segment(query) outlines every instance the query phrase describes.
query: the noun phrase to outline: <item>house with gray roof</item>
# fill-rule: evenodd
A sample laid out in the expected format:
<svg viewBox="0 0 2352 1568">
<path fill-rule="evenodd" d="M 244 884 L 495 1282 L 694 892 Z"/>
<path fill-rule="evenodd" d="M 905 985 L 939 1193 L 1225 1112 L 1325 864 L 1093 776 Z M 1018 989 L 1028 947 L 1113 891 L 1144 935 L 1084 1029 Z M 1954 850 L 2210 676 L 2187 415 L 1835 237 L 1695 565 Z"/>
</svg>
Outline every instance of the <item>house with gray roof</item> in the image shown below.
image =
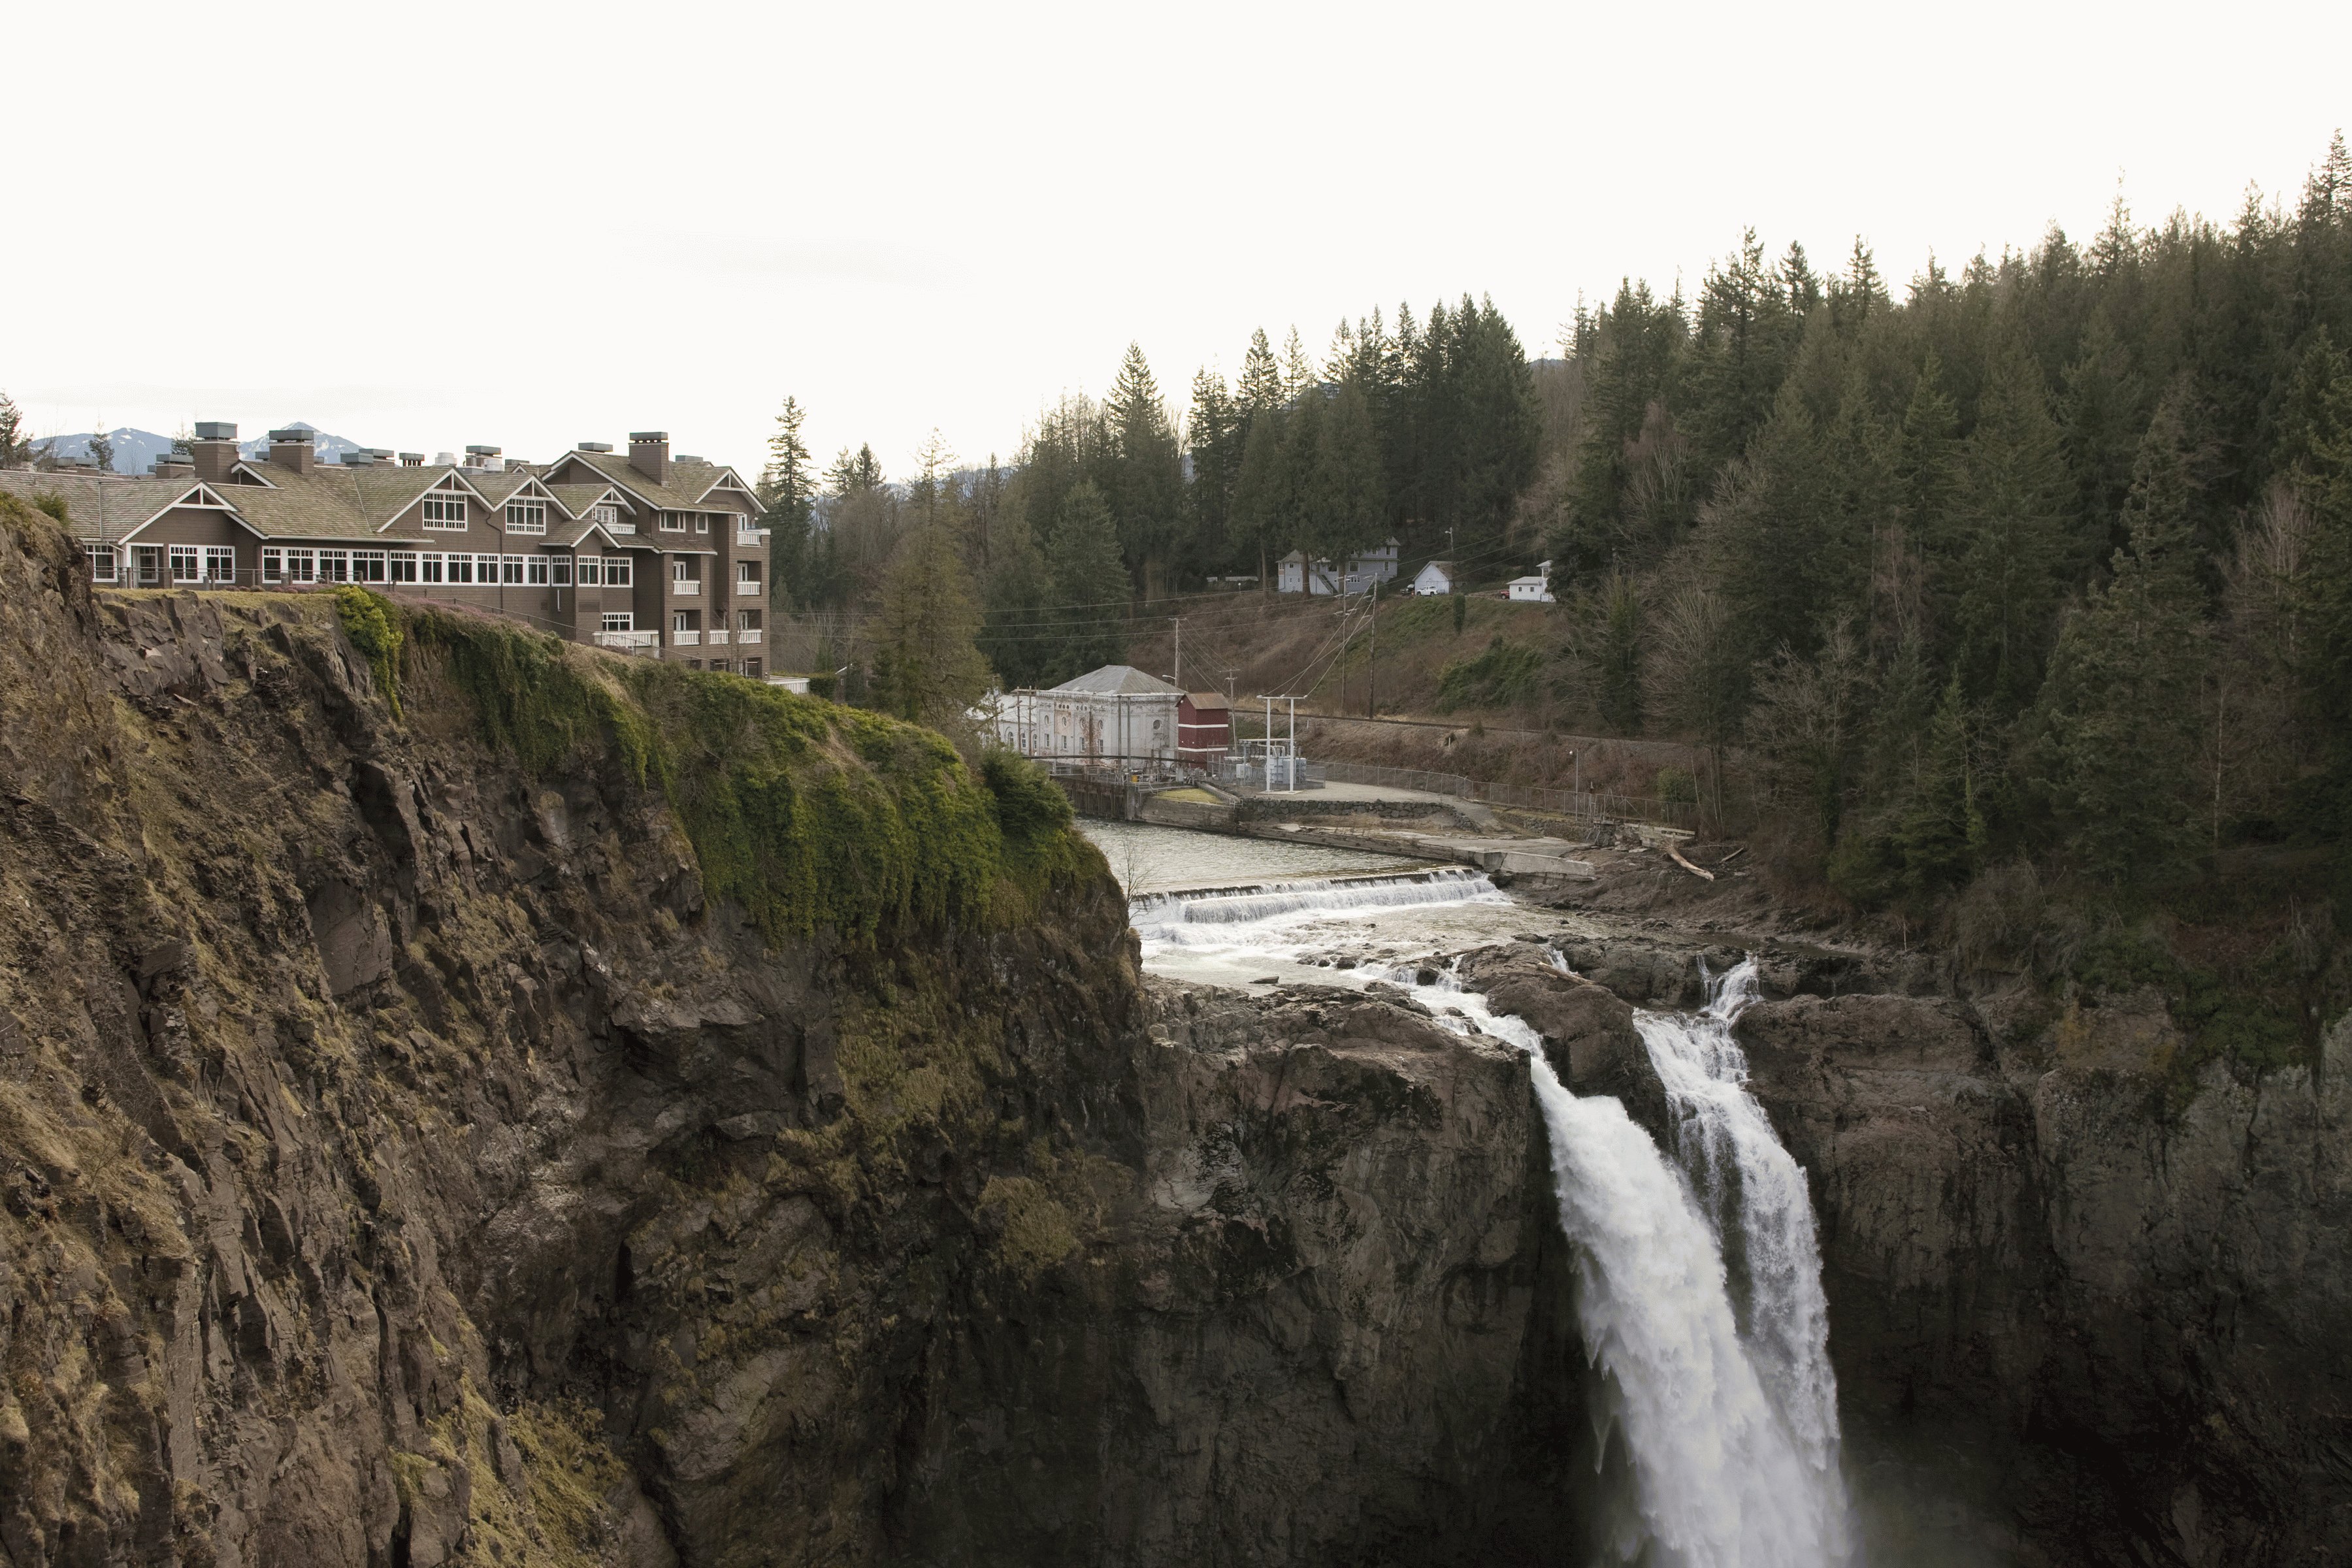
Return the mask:
<svg viewBox="0 0 2352 1568">
<path fill-rule="evenodd" d="M 0 470 L 0 488 L 60 510 L 88 554 L 94 582 L 123 589 L 205 588 L 299 593 L 352 582 L 398 598 L 460 604 L 507 616 L 578 641 L 757 677 L 765 675 L 770 541 L 752 488 L 730 466 L 672 457 L 665 432 L 637 432 L 624 459 L 606 443 L 586 443 L 549 465 L 506 464 L 495 447 L 468 447 L 466 462 L 425 465 L 421 454 L 352 452 L 341 464 L 320 464 L 307 426 L 272 431 L 266 460 L 240 455 L 234 424 L 201 423 L 186 455 L 157 462 L 152 476 L 134 479 L 81 471 Z"/>
<path fill-rule="evenodd" d="M 994 702 L 995 727 L 1003 745 L 1047 763 L 1116 772 L 1152 774 L 1170 773 L 1179 762 L 1179 704 L 1184 694 L 1173 684 L 1128 665 L 1105 666 L 1044 691 L 1018 690 L 999 696 Z"/>
</svg>

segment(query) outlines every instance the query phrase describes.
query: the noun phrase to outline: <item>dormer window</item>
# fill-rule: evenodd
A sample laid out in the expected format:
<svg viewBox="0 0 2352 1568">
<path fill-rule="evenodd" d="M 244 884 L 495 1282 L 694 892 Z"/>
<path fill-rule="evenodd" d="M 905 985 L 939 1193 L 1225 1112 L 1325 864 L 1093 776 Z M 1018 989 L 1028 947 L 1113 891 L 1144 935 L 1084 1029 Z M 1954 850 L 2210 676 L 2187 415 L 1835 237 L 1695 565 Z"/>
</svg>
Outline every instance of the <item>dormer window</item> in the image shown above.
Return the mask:
<svg viewBox="0 0 2352 1568">
<path fill-rule="evenodd" d="M 426 495 L 423 501 L 423 525 L 426 530 L 462 531 L 467 525 L 466 500 L 462 493 L 433 492 Z"/>
<path fill-rule="evenodd" d="M 599 525 L 611 526 L 618 521 L 617 508 L 611 504 L 600 504 L 592 508 L 592 517 L 593 521 Z"/>
<path fill-rule="evenodd" d="M 545 503 L 541 501 L 509 502 L 505 508 L 505 530 L 510 533 L 544 534 L 547 528 L 547 510 Z"/>
</svg>

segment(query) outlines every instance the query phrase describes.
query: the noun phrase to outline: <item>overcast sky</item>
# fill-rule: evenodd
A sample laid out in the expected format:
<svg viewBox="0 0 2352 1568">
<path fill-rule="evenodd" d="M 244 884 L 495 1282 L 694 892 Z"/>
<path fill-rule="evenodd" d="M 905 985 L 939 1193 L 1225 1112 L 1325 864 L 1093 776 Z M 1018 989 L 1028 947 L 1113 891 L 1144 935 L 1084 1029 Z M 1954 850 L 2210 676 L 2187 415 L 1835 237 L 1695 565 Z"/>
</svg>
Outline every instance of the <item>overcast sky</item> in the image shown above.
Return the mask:
<svg viewBox="0 0 2352 1568">
<path fill-rule="evenodd" d="M 2036 238 L 2052 220 L 2087 237 L 2121 186 L 2137 218 L 2237 210 L 2251 182 L 2291 198 L 2352 104 L 2343 76 L 2352 7 L 2341 4 L 1611 6 L 703 5 L 45 5 L 9 23 L 10 238 L 0 249 L 0 381 L 41 433 L 233 418 L 247 435 L 298 418 L 373 446 L 441 452 L 487 441 L 525 458 L 656 426 L 681 450 L 757 468 L 776 405 L 796 395 L 819 458 L 866 439 L 895 475 L 934 426 L 966 460 L 1013 453 L 1025 422 L 1063 390 L 1103 391 L 1133 338 L 1180 409 L 1196 366 L 1235 371 L 1252 326 L 1298 327 L 1319 353 L 1341 315 L 1484 291 L 1542 354 L 1577 307 L 1629 274 L 1695 283 L 1750 223 L 1775 250 L 1798 238 L 1827 267 L 1866 235 L 1888 277 Z"/>
</svg>

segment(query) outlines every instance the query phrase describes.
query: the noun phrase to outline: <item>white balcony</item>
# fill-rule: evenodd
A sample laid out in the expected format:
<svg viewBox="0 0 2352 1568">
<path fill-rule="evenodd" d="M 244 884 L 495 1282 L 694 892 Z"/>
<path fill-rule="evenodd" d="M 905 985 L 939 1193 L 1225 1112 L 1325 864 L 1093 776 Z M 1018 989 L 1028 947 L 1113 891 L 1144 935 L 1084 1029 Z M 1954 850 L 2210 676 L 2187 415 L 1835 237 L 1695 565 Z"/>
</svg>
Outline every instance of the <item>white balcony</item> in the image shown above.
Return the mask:
<svg viewBox="0 0 2352 1568">
<path fill-rule="evenodd" d="M 750 627 L 738 629 L 734 635 L 736 643 L 740 645 L 756 645 L 761 643 L 763 637 L 762 628 Z"/>
<path fill-rule="evenodd" d="M 593 634 L 595 646 L 628 653 L 646 653 L 653 651 L 659 647 L 659 633 L 654 630 L 634 631 L 600 631 Z"/>
<path fill-rule="evenodd" d="M 763 529 L 739 529 L 736 535 L 736 543 L 739 548 L 755 548 L 765 545 L 770 540 L 771 530 Z"/>
<path fill-rule="evenodd" d="M 698 630 L 673 630 L 670 635 L 670 642 L 672 647 L 698 647 L 702 641 L 702 633 Z"/>
<path fill-rule="evenodd" d="M 700 579 L 673 579 L 671 586 L 673 594 L 683 596 L 700 595 L 702 586 Z"/>
<path fill-rule="evenodd" d="M 628 536 L 636 534 L 638 531 L 635 522 L 611 522 L 599 525 L 609 534 L 616 536 Z"/>
<path fill-rule="evenodd" d="M 714 628 L 708 632 L 706 641 L 712 646 L 726 646 L 730 640 L 730 633 L 723 628 Z"/>
</svg>

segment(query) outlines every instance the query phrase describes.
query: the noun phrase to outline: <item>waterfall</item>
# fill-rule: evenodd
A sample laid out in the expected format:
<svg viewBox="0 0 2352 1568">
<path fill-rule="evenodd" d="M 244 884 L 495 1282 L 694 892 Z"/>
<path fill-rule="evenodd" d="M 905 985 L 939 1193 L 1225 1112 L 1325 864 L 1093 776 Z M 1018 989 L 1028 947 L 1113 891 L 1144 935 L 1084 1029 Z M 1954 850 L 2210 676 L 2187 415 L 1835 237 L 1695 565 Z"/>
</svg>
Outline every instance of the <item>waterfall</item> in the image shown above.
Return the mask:
<svg viewBox="0 0 2352 1568">
<path fill-rule="evenodd" d="M 1558 1079 L 1536 1029 L 1462 986 L 1457 963 L 1426 983 L 1415 963 L 1332 972 L 1334 983 L 1391 982 L 1429 1005 L 1442 1027 L 1494 1036 L 1525 1052 L 1549 1143 L 1559 1222 L 1575 1248 L 1579 1315 L 1589 1354 L 1608 1382 L 1608 1411 L 1629 1458 L 1639 1529 L 1618 1544 L 1623 1561 L 1661 1568 L 1849 1568 L 1857 1560 L 1839 1463 L 1839 1434 L 1815 1233 L 1805 1177 L 1746 1088 L 1746 1063 L 1730 1026 L 1757 991 L 1752 960 L 1725 974 L 1697 1015 L 1637 1011 L 1635 1020 L 1675 1121 L 1668 1152 L 1611 1097 L 1577 1098 Z M 1316 914 L 1508 901 L 1486 877 L 1465 869 L 1415 875 L 1326 879 L 1141 896 L 1129 908 L 1147 955 L 1223 949 L 1294 961 Z"/>
<path fill-rule="evenodd" d="M 1667 1561 L 1682 1568 L 1823 1568 L 1843 1561 L 1842 1500 L 1832 1507 L 1767 1391 L 1731 1309 L 1721 1250 L 1678 1174 L 1613 1097 L 1576 1098 L 1538 1051 L 1528 1061 L 1550 1142 L 1560 1224 L 1577 1246 L 1578 1307 L 1589 1352 L 1612 1383 L 1643 1521 Z"/>
<path fill-rule="evenodd" d="M 1843 1519 L 1834 1376 L 1827 1354 L 1827 1314 L 1815 1226 L 1804 1172 L 1777 1138 L 1762 1109 L 1747 1089 L 1747 1059 L 1731 1034 L 1738 1014 L 1757 996 L 1757 964 L 1749 958 L 1723 976 L 1706 1008 L 1695 1015 L 1638 1012 L 1635 1022 L 1675 1115 L 1675 1155 L 1732 1268 L 1730 1281 L 1743 1336 L 1768 1395 L 1788 1426 L 1800 1456 L 1818 1479 L 1828 1517 Z"/>
</svg>

